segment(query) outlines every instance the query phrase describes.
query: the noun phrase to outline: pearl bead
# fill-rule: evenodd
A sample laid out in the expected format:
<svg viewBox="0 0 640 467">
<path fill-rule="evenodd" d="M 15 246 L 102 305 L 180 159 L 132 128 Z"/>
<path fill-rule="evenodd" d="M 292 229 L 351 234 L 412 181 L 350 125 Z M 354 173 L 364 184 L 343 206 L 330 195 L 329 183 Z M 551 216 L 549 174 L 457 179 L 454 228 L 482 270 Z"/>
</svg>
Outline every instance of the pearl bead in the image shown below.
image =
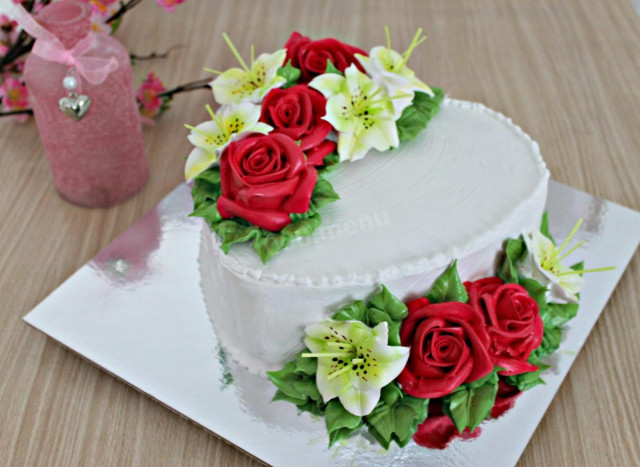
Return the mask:
<svg viewBox="0 0 640 467">
<path fill-rule="evenodd" d="M 77 79 L 73 76 L 66 76 L 63 80 L 63 85 L 66 90 L 71 91 L 75 90 L 77 88 L 78 84 Z"/>
</svg>

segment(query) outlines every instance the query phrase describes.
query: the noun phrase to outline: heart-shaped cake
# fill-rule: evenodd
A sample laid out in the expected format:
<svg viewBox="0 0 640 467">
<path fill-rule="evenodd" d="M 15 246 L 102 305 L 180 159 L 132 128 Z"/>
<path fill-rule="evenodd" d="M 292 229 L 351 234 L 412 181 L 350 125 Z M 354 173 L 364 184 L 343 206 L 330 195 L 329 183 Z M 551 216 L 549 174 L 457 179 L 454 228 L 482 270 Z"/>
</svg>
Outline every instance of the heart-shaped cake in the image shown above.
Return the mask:
<svg viewBox="0 0 640 467">
<path fill-rule="evenodd" d="M 313 236 L 295 242 L 264 265 L 248 244 L 235 245 L 226 255 L 220 248 L 220 239 L 204 225 L 201 258 L 202 282 L 210 316 L 220 341 L 231 357 L 255 372 L 278 369 L 300 349 L 304 327 L 326 318 L 341 305 L 367 297 L 383 282 L 402 300 L 414 297 L 429 289 L 436 277 L 456 258 L 461 279 L 466 280 L 491 274 L 495 269 L 504 239 L 536 229 L 544 209 L 549 175 L 536 143 L 507 117 L 479 104 L 445 98 L 439 112 L 422 133 L 396 150 L 382 154 L 371 153 L 365 160 L 343 166 L 326 177 L 340 195 L 340 200 L 321 209 L 322 224 Z"/>
</svg>

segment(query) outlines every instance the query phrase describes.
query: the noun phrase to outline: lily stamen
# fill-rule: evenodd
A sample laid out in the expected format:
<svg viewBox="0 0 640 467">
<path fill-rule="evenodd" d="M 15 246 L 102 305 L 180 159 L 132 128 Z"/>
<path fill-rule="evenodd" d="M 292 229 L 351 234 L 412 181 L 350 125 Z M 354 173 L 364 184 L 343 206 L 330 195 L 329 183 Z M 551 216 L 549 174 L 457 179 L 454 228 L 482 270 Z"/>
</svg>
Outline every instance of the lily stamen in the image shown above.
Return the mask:
<svg viewBox="0 0 640 467">
<path fill-rule="evenodd" d="M 348 365 L 328 375 L 327 379 L 330 381 L 334 379 L 338 376 L 350 370 L 351 369 L 349 365 Z"/>
<path fill-rule="evenodd" d="M 209 72 L 215 74 L 221 75 L 223 72 L 209 68 L 205 68 L 207 67 L 203 68 L 204 71 Z"/>
<path fill-rule="evenodd" d="M 419 45 L 426 40 L 427 37 L 420 37 L 423 31 L 422 28 L 419 28 L 416 33 L 411 43 L 406 51 L 402 55 L 403 59 L 397 69 L 400 70 L 405 66 L 409 59 L 414 49 Z"/>
<path fill-rule="evenodd" d="M 557 258 L 557 261 L 560 261 L 564 259 L 570 255 L 572 253 L 583 245 L 587 241 L 583 240 L 577 244 L 561 256 L 562 257 Z"/>
<path fill-rule="evenodd" d="M 584 219 L 580 218 L 570 233 L 559 248 L 556 248 L 553 254 L 554 257 L 557 257 L 569 243 L 578 230 L 581 225 Z"/>
<path fill-rule="evenodd" d="M 574 270 L 561 272 L 556 274 L 556 276 L 578 275 L 582 275 L 586 273 L 602 272 L 607 271 L 615 270 L 617 268 L 613 266 L 611 267 L 607 267 L 591 269 L 583 270 Z"/>
<path fill-rule="evenodd" d="M 249 67 L 247 66 L 242 57 L 227 34 L 223 32 L 223 37 L 225 40 L 230 49 L 239 63 L 246 72 L 250 71 Z"/>
</svg>

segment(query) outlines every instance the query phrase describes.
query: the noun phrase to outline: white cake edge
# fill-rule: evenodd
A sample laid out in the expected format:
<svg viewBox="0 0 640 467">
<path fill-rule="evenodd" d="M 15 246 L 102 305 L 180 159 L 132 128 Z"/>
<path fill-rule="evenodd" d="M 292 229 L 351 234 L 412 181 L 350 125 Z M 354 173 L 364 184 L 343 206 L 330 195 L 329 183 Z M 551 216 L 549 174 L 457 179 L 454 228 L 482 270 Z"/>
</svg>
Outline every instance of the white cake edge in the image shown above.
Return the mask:
<svg viewBox="0 0 640 467">
<path fill-rule="evenodd" d="M 441 105 L 452 105 L 484 112 L 502 123 L 530 144 L 534 158 L 537 163 L 539 173 L 542 177 L 529 195 L 525 197 L 515 208 L 490 230 L 488 230 L 469 241 L 463 248 L 453 248 L 449 251 L 441 252 L 431 257 L 424 257 L 390 265 L 380 269 L 362 274 L 354 273 L 348 275 L 336 274 L 329 277 L 325 275 L 314 277 L 303 275 L 270 273 L 242 264 L 232 254 L 218 255 L 220 261 L 226 269 L 241 277 L 261 283 L 266 283 L 282 285 L 294 285 L 302 287 L 325 287 L 330 288 L 363 285 L 389 280 L 398 277 L 416 274 L 448 264 L 452 258 L 464 257 L 484 248 L 495 240 L 495 232 L 504 230 L 523 209 L 527 209 L 531 199 L 538 191 L 546 189 L 550 174 L 540 152 L 539 145 L 525 132 L 507 116 L 480 103 L 459 100 L 446 97 Z M 219 249 L 222 241 L 215 233 L 210 231 L 215 243 Z"/>
</svg>

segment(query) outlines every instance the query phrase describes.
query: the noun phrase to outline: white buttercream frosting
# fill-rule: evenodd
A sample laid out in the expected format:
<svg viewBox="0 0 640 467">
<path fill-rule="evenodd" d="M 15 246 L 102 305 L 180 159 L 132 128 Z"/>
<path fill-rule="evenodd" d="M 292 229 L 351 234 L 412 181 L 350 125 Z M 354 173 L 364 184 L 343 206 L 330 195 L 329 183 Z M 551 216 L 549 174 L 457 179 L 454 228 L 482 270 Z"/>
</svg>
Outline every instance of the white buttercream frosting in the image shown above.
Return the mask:
<svg viewBox="0 0 640 467">
<path fill-rule="evenodd" d="M 480 104 L 446 99 L 439 113 L 418 137 L 393 151 L 371 154 L 361 161 L 343 164 L 327 177 L 342 199 L 321 209 L 322 225 L 310 238 L 298 241 L 274 257 L 264 267 L 249 244 L 234 245 L 227 256 L 219 249 L 220 240 L 205 227 L 201 258 L 203 289 L 207 298 L 208 310 L 221 342 L 234 359 L 256 372 L 279 368 L 301 348 L 304 327 L 330 316 L 339 305 L 371 295 L 380 283 L 385 283 L 393 294 L 405 299 L 421 295 L 449 263 L 456 257 L 462 279 L 469 279 L 493 273 L 498 254 L 505 239 L 537 228 L 545 205 L 549 175 L 536 143 L 507 117 Z"/>
</svg>

